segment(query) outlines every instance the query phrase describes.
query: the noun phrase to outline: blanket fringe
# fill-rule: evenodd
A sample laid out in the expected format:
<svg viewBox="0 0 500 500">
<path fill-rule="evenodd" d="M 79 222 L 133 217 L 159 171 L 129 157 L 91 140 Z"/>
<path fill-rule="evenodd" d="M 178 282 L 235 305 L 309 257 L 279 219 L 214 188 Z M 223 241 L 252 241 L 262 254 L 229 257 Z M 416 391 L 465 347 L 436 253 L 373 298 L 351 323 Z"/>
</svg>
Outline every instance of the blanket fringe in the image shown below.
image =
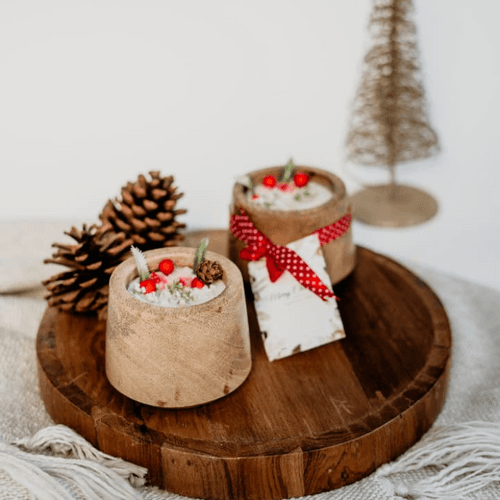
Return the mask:
<svg viewBox="0 0 500 500">
<path fill-rule="evenodd" d="M 380 466 L 375 475 L 384 482 L 388 493 L 397 498 L 440 500 L 458 500 L 494 482 L 500 482 L 500 424 L 481 421 L 474 421 L 452 425 L 433 430 L 417 445 L 394 462 Z M 400 477 L 391 477 L 397 474 L 418 470 L 432 466 L 440 467 L 438 473 L 414 483 L 406 481 Z"/>
<path fill-rule="evenodd" d="M 41 452 L 49 450 L 58 455 L 73 458 L 90 460 L 101 464 L 113 470 L 122 477 L 128 481 L 134 486 L 141 486 L 145 484 L 146 469 L 142 467 L 104 453 L 95 448 L 81 436 L 66 426 L 60 425 L 55 425 L 41 430 L 31 437 L 17 440 L 13 442 L 14 445 L 33 452 Z"/>
<path fill-rule="evenodd" d="M 32 498 L 39 500 L 72 500 L 75 486 L 89 500 L 139 500 L 143 496 L 131 486 L 142 486 L 145 482 L 146 469 L 98 451 L 83 438 L 65 426 L 58 425 L 43 429 L 30 438 L 16 440 L 13 444 L 0 443 L 0 468 L 31 493 Z M 491 484 L 500 481 L 500 424 L 480 421 L 474 421 L 434 429 L 425 436 L 422 441 L 394 462 L 384 465 L 377 470 L 376 476 L 386 488 L 386 492 L 394 498 L 437 500 L 458 500 Z M 432 466 L 437 467 L 439 472 L 416 482 L 405 480 L 404 473 L 421 470 Z M 58 456 L 36 454 L 50 451 Z"/>
<path fill-rule="evenodd" d="M 0 443 L 0 467 L 15 481 L 27 489 L 36 500 L 69 500 L 75 498 L 71 488 L 77 487 L 87 500 L 138 500 L 143 497 L 132 486 L 140 486 L 145 483 L 146 469 L 98 451 L 83 438 L 67 427 L 60 425 L 44 428 L 30 438 L 16 440 L 13 444 Z M 39 453 L 50 451 L 58 456 Z"/>
</svg>

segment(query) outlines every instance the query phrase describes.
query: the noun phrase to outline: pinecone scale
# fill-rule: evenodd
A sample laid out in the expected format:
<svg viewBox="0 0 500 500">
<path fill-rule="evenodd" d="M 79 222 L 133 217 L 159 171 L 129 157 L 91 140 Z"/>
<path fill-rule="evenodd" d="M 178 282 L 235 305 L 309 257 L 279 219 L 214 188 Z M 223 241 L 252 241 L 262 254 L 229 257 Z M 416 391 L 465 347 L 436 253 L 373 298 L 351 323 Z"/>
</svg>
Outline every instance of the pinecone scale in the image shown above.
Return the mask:
<svg viewBox="0 0 500 500">
<path fill-rule="evenodd" d="M 186 213 L 186 209 L 176 209 L 177 200 L 183 196 L 173 184 L 174 180 L 173 176 L 161 177 L 158 171 L 149 171 L 150 179 L 141 174 L 134 183 L 128 182 L 121 190 L 121 198 L 108 201 L 100 215 L 100 219 L 106 224 L 110 224 L 116 232 L 123 233 L 128 238 L 132 240 L 134 245 L 144 251 L 160 247 L 176 246 L 185 237 L 178 231 L 185 228 L 185 224 L 177 221 L 176 216 Z"/>
<path fill-rule="evenodd" d="M 58 250 L 49 258 L 44 260 L 45 263 L 52 263 L 62 265 L 70 269 L 53 276 L 43 282 L 48 292 L 46 296 L 49 305 L 64 311 L 86 312 L 93 311 L 99 312 L 100 318 L 104 316 L 108 298 L 110 273 L 124 260 L 129 256 L 132 240 L 126 239 L 123 233 L 119 234 L 115 233 L 111 226 L 83 225 L 82 231 L 74 227 L 69 231 L 65 233 L 76 241 L 74 245 L 56 243 L 52 246 Z"/>
<path fill-rule="evenodd" d="M 200 280 L 206 284 L 209 285 L 220 279 L 222 279 L 223 275 L 223 271 L 221 265 L 216 261 L 204 260 L 196 267 L 195 273 Z"/>
</svg>

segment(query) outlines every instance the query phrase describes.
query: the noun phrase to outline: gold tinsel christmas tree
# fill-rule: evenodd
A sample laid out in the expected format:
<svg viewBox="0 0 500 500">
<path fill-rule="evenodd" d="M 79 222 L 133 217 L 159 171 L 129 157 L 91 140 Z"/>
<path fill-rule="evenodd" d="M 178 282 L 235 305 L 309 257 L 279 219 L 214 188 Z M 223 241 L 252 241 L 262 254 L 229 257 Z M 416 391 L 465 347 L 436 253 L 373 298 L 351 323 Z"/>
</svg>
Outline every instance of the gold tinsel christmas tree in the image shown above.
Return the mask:
<svg viewBox="0 0 500 500">
<path fill-rule="evenodd" d="M 439 149 L 437 135 L 429 124 L 418 51 L 415 25 L 411 17 L 413 8 L 411 0 L 375 0 L 369 26 L 373 39 L 373 45 L 364 58 L 364 71 L 355 99 L 350 128 L 346 143 L 348 160 L 367 166 L 383 166 L 388 168 L 390 173 L 390 184 L 366 189 L 353 197 L 354 215 L 365 222 L 383 225 L 406 225 L 421 222 L 436 213 L 437 205 L 432 197 L 418 189 L 396 184 L 396 166 L 404 162 L 426 158 L 436 153 Z"/>
</svg>

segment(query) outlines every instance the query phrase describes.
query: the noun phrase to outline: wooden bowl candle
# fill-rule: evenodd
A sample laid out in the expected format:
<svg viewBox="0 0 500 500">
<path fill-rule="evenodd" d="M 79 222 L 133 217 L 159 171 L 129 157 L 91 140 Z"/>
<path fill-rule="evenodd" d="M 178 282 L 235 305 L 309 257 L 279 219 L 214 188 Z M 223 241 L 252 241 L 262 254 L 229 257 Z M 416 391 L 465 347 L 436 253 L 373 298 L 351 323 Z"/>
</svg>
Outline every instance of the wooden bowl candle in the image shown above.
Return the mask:
<svg viewBox="0 0 500 500">
<path fill-rule="evenodd" d="M 234 184 L 230 215 L 239 215 L 244 211 L 258 231 L 264 234 L 273 244 L 283 246 L 310 235 L 316 231 L 326 227 L 349 215 L 351 211 L 350 203 L 346 193 L 345 185 L 339 177 L 327 171 L 317 168 L 302 166 L 296 166 L 294 171 L 306 174 L 310 183 L 315 183 L 325 187 L 331 192 L 331 196 L 319 205 L 308 208 L 296 208 L 292 207 L 276 209 L 253 200 L 249 188 L 240 183 Z M 353 242 L 351 227 L 343 235 L 325 244 L 322 249 L 327 265 L 327 271 L 334 285 L 346 277 L 353 271 L 355 264 L 355 246 Z M 241 271 L 245 282 L 249 282 L 248 263 L 239 256 L 241 251 L 247 244 L 229 232 L 229 257 L 238 267 Z M 251 172 L 249 176 L 253 186 L 262 186 L 264 179 L 272 178 L 278 179 L 284 167 L 271 167 Z"/>
<path fill-rule="evenodd" d="M 190 407 L 218 399 L 232 392 L 244 382 L 251 369 L 251 357 L 248 322 L 243 283 L 240 271 L 228 258 L 208 250 L 206 258 L 220 263 L 223 270 L 223 280 L 225 287 L 221 293 L 207 302 L 183 307 L 164 307 L 139 300 L 126 289 L 130 283 L 138 275 L 134 259 L 130 258 L 118 266 L 111 276 L 110 283 L 106 337 L 106 373 L 111 384 L 123 394 L 136 401 L 154 406 L 171 408 Z M 196 249 L 183 247 L 155 249 L 144 253 L 150 270 L 157 269 L 159 263 L 165 259 L 170 259 L 178 266 L 193 266 Z"/>
</svg>

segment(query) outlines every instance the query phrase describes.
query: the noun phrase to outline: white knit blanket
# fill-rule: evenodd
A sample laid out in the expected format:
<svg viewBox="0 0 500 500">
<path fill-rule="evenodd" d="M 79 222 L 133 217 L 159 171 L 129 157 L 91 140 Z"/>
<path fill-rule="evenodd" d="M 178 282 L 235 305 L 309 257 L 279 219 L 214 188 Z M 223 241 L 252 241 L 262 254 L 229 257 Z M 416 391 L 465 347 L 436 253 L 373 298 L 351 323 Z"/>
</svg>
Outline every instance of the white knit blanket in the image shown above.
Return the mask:
<svg viewBox="0 0 500 500">
<path fill-rule="evenodd" d="M 435 425 L 446 426 L 457 423 L 477 420 L 500 423 L 500 292 L 442 274 L 436 271 L 408 265 L 434 289 L 444 304 L 452 324 L 453 340 L 453 358 L 450 387 L 444 408 Z M 35 357 L 35 336 L 46 305 L 41 296 L 43 291 L 39 288 L 23 293 L 0 295 L 0 438 L 6 442 L 30 436 L 40 429 L 53 424 L 45 411 L 38 388 Z M 387 487 L 387 483 L 375 474 L 359 482 L 341 489 L 313 496 L 314 500 L 387 500 L 413 497 L 396 496 L 396 492 Z M 0 469 L 0 499 L 30 499 L 28 492 L 13 481 L 8 474 Z M 495 482 L 477 492 L 466 495 L 465 498 L 486 500 L 500 499 L 500 482 Z M 182 497 L 152 488 L 139 488 L 140 493 L 147 499 L 174 499 Z M 435 467 L 398 475 L 410 483 L 436 474 Z M 81 498 L 76 490 L 73 498 Z M 442 496 L 426 498 L 451 498 Z"/>
</svg>

